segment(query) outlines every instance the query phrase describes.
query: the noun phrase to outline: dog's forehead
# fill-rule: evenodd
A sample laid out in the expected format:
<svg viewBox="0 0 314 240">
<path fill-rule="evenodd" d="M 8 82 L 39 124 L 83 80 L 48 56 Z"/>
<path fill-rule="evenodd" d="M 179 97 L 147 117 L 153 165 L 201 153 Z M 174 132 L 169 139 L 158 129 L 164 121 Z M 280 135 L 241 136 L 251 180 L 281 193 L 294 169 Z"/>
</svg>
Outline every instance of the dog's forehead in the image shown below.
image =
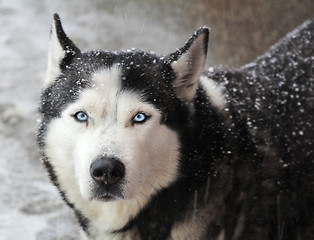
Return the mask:
<svg viewBox="0 0 314 240">
<path fill-rule="evenodd" d="M 172 70 L 169 63 L 165 57 L 156 54 L 152 52 L 148 52 L 137 50 L 128 50 L 124 51 L 117 52 L 101 51 L 90 51 L 83 53 L 76 58 L 74 60 L 72 64 L 74 68 L 80 68 L 84 71 L 91 71 L 89 72 L 97 71 L 104 68 L 110 68 L 114 65 L 118 66 L 121 69 L 122 73 L 129 73 L 131 72 L 134 77 L 138 73 L 140 77 L 151 74 L 157 76 L 162 73 L 162 77 L 166 77 L 165 73 L 173 71 Z"/>
<path fill-rule="evenodd" d="M 76 76 L 78 81 L 85 81 L 84 76 L 88 76 L 89 87 L 98 87 L 101 85 L 105 85 L 114 90 L 118 88 L 122 91 L 130 90 L 138 92 L 144 95 L 148 93 L 151 95 L 158 90 L 163 89 L 163 91 L 157 94 L 161 95 L 165 93 L 170 89 L 172 81 L 174 77 L 174 73 L 170 65 L 164 57 L 149 52 L 134 50 L 126 50 L 128 51 L 114 52 L 107 52 L 95 51 L 84 53 L 79 57 L 77 61 L 73 63 L 75 69 L 76 65 L 79 65 L 78 69 L 76 69 L 75 74 L 79 71 L 87 73 L 81 75 L 84 77 Z"/>
<path fill-rule="evenodd" d="M 142 99 L 154 105 L 159 109 L 164 109 L 169 106 L 170 99 L 174 96 L 171 82 L 174 77 L 173 71 L 166 59 L 155 54 L 142 51 L 127 51 L 117 52 L 95 51 L 89 51 L 76 56 L 71 63 L 63 67 L 63 71 L 56 81 L 45 89 L 42 95 L 42 100 L 41 111 L 45 111 L 45 117 L 50 119 L 59 116 L 63 109 L 69 104 L 77 100 L 83 92 L 91 88 L 95 88 L 104 85 L 115 90 L 136 92 Z"/>
</svg>

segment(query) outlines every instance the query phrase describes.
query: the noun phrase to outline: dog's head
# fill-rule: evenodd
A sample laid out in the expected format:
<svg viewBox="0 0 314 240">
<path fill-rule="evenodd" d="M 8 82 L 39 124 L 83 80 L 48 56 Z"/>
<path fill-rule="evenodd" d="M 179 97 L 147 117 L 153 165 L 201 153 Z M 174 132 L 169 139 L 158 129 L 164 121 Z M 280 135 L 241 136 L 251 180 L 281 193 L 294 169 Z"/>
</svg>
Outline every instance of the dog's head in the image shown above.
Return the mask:
<svg viewBox="0 0 314 240">
<path fill-rule="evenodd" d="M 40 110 L 43 117 L 39 135 L 40 146 L 61 188 L 69 198 L 77 198 L 78 194 L 86 200 L 105 200 L 132 199 L 136 197 L 147 199 L 160 189 L 169 185 L 179 177 L 181 139 L 189 125 L 190 118 L 193 113 L 193 100 L 206 59 L 209 30 L 205 28 L 199 29 L 184 46 L 168 56 L 159 56 L 153 53 L 134 50 L 117 52 L 95 51 L 81 52 L 63 31 L 59 17 L 55 14 L 51 34 L 48 68 Z"/>
</svg>

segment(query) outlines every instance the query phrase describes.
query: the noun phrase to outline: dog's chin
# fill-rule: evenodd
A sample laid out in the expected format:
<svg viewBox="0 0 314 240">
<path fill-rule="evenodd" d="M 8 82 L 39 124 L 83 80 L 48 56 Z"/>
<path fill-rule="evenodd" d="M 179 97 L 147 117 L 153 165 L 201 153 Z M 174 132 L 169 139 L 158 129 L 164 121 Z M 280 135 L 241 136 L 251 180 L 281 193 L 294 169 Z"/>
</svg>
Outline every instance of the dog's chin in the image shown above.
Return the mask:
<svg viewBox="0 0 314 240">
<path fill-rule="evenodd" d="M 125 199 L 120 196 L 118 196 L 113 194 L 105 193 L 103 194 L 96 194 L 91 197 L 90 200 L 91 201 L 93 200 L 103 202 L 112 202 L 117 201 Z"/>
<path fill-rule="evenodd" d="M 124 200 L 124 198 L 123 194 L 119 193 L 113 193 L 105 191 L 104 192 L 98 191 L 91 191 L 89 192 L 85 191 L 83 192 L 79 192 L 81 193 L 81 197 L 86 201 L 96 201 L 107 202 L 111 202 L 115 201 Z"/>
<path fill-rule="evenodd" d="M 115 201 L 124 200 L 124 198 L 123 191 L 115 190 L 109 191 L 111 190 L 105 190 L 102 188 L 96 188 L 92 189 L 88 197 L 88 200 L 91 201 L 96 200 L 94 201 L 109 202 L 113 202 Z"/>
</svg>

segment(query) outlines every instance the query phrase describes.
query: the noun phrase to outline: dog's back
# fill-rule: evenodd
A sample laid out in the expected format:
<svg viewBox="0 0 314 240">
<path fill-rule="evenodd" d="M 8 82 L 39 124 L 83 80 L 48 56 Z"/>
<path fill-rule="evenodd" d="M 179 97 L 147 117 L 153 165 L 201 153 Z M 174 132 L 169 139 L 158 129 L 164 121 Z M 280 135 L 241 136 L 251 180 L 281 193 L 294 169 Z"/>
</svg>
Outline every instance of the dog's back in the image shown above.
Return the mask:
<svg viewBox="0 0 314 240">
<path fill-rule="evenodd" d="M 260 231 L 269 232 L 265 237 L 272 239 L 314 239 L 314 176 L 313 172 L 314 100 L 314 19 L 304 23 L 300 28 L 289 34 L 265 54 L 252 63 L 238 70 L 210 69 L 206 75 L 225 86 L 227 98 L 230 103 L 229 107 L 235 121 L 246 126 L 251 134 L 252 140 L 258 151 L 259 157 L 255 158 L 257 170 L 257 187 L 251 199 L 245 199 L 252 202 L 250 208 L 251 213 L 248 225 L 253 227 L 264 226 Z M 238 239 L 254 239 L 251 237 L 243 236 Z"/>
</svg>

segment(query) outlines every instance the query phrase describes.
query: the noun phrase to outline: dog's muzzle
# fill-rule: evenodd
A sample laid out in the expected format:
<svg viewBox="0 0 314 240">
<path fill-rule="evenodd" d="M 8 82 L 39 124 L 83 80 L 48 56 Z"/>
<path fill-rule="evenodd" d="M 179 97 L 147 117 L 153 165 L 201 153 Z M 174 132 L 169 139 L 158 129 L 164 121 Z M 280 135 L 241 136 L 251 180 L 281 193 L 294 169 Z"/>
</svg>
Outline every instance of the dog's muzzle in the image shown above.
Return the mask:
<svg viewBox="0 0 314 240">
<path fill-rule="evenodd" d="M 123 163 L 118 159 L 111 157 L 100 157 L 91 163 L 90 168 L 90 173 L 91 177 L 95 182 L 94 193 L 94 197 L 105 200 L 110 200 L 116 197 L 122 197 L 122 192 L 121 186 L 125 182 L 123 181 L 125 174 L 125 167 Z"/>
</svg>

